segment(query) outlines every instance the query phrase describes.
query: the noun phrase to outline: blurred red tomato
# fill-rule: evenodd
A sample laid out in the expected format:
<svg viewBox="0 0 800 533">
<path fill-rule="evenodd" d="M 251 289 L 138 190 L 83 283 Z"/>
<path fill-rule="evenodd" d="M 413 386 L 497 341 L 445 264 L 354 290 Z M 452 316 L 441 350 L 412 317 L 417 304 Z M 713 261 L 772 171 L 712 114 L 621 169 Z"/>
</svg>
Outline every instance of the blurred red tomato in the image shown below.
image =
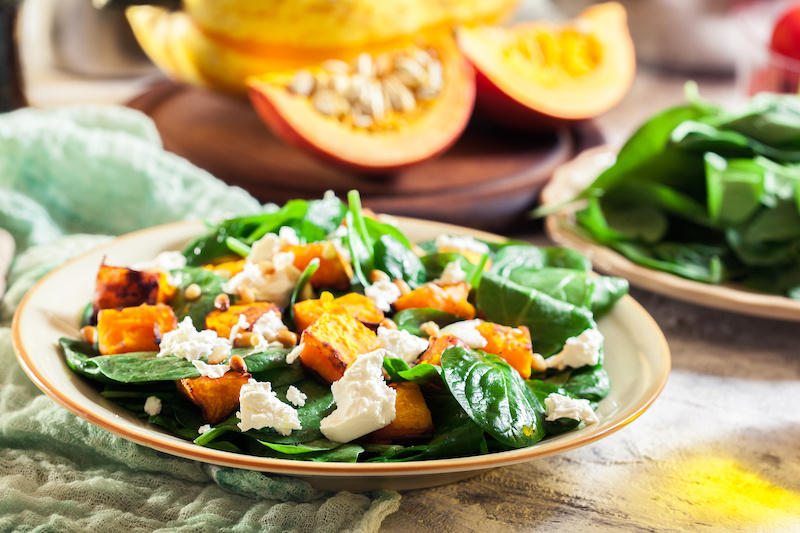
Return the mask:
<svg viewBox="0 0 800 533">
<path fill-rule="evenodd" d="M 785 56 L 800 60 L 800 2 L 797 2 L 780 16 L 777 21 L 773 30 L 770 46 L 771 50 Z"/>
</svg>

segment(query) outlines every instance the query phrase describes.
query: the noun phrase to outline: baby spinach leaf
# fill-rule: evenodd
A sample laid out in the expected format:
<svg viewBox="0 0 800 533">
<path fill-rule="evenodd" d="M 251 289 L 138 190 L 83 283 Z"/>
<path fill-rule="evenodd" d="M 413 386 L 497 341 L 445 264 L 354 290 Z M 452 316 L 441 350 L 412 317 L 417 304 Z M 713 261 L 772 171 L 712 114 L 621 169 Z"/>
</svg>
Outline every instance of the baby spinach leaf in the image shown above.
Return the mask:
<svg viewBox="0 0 800 533">
<path fill-rule="evenodd" d="M 538 247 L 527 245 L 511 245 L 501 248 L 496 254 L 492 263 L 491 272 L 504 277 L 512 276 L 514 270 L 521 268 L 530 271 L 541 270 L 549 267 L 575 270 L 585 272 L 591 271 L 592 265 L 588 258 L 574 250 L 561 247 Z"/>
<path fill-rule="evenodd" d="M 526 325 L 530 330 L 534 345 L 534 350 L 546 357 L 555 353 L 561 349 L 568 338 L 579 335 L 584 330 L 594 326 L 594 321 L 589 310 L 554 298 L 535 289 L 525 287 L 519 284 L 491 273 L 485 273 L 477 295 L 478 305 L 486 320 L 511 326 Z"/>
<path fill-rule="evenodd" d="M 419 257 L 408 247 L 392 235 L 384 234 L 377 239 L 374 246 L 374 268 L 382 271 L 389 275 L 390 279 L 401 279 L 409 283 L 413 289 L 426 281 L 425 267 Z"/>
<path fill-rule="evenodd" d="M 514 448 L 520 448 L 534 444 L 543 438 L 543 408 L 536 397 L 525 384 L 519 373 L 498 356 L 477 351 L 473 351 L 459 347 L 451 347 L 444 351 L 441 361 L 442 371 L 446 385 L 458 403 L 476 424 L 499 441 Z"/>
<path fill-rule="evenodd" d="M 735 225 L 743 222 L 750 218 L 761 205 L 762 198 L 765 193 L 765 168 L 756 161 L 748 159 L 737 159 L 727 160 L 714 153 L 705 154 L 708 211 L 712 220 L 725 224 Z"/>
<path fill-rule="evenodd" d="M 438 365 L 421 364 L 411 367 L 404 360 L 397 358 L 385 357 L 383 366 L 390 377 L 392 382 L 399 382 L 410 381 L 419 384 L 441 384 L 441 369 Z"/>
<path fill-rule="evenodd" d="M 599 401 L 606 397 L 610 391 L 611 383 L 607 372 L 602 365 L 590 366 L 579 369 L 575 369 L 562 387 L 570 395 L 577 398 L 583 398 L 595 402 Z"/>
<path fill-rule="evenodd" d="M 173 308 L 177 318 L 181 322 L 187 315 L 191 318 L 195 328 L 204 328 L 206 315 L 214 310 L 214 299 L 223 292 L 222 287 L 227 280 L 205 268 L 193 267 L 187 267 L 183 269 L 171 271 L 170 276 L 171 283 L 178 289 L 169 303 Z M 191 284 L 197 284 L 201 290 L 200 296 L 192 300 L 185 299 L 184 290 Z"/>
<path fill-rule="evenodd" d="M 420 326 L 427 322 L 434 322 L 441 328 L 464 319 L 456 315 L 435 309 L 429 308 L 413 308 L 401 311 L 395 314 L 393 319 L 399 329 L 407 331 L 412 334 L 418 336 L 427 337 L 427 334 L 420 330 Z"/>
</svg>

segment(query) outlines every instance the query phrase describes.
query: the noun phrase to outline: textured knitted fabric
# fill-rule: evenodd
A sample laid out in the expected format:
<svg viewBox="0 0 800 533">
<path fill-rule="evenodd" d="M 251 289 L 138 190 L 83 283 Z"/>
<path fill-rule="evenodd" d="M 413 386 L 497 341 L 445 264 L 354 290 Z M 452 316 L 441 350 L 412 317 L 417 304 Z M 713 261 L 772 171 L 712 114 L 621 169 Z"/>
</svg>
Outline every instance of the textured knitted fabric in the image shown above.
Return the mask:
<svg viewBox="0 0 800 533">
<path fill-rule="evenodd" d="M 222 217 L 256 212 L 265 208 L 243 190 L 230 187 L 182 159 L 163 150 L 156 130 L 146 115 L 121 107 L 79 107 L 48 111 L 27 109 L 0 116 L 0 226 L 13 234 L 17 250 L 8 277 L 9 287 L 0 308 L 0 532 L 223 532 L 278 531 L 301 532 L 376 531 L 385 517 L 399 508 L 399 494 L 387 490 L 366 494 L 319 492 L 302 480 L 204 464 L 176 457 L 135 444 L 96 427 L 60 407 L 30 381 L 15 358 L 9 325 L 17 304 L 34 283 L 49 270 L 119 234 L 175 220 Z"/>
</svg>

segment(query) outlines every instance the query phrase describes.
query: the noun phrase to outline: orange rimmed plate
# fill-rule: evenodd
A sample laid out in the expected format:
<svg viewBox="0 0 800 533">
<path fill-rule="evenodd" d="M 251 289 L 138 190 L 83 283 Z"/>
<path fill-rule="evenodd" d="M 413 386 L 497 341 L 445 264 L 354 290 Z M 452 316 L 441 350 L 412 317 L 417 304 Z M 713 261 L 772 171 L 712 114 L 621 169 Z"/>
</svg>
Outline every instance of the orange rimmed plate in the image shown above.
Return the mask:
<svg viewBox="0 0 800 533">
<path fill-rule="evenodd" d="M 88 382 L 70 370 L 55 343 L 62 336 L 77 337 L 81 312 L 93 294 L 96 273 L 104 257 L 107 264 L 126 265 L 151 258 L 161 251 L 182 249 L 185 243 L 206 229 L 202 222 L 181 222 L 156 227 L 125 235 L 54 270 L 35 285 L 20 304 L 12 325 L 13 340 L 18 358 L 23 368 L 40 389 L 70 411 L 97 426 L 128 440 L 177 456 L 212 464 L 301 477 L 322 490 L 370 491 L 379 488 L 403 490 L 435 486 L 460 480 L 487 470 L 562 453 L 591 443 L 620 429 L 644 412 L 661 392 L 670 371 L 670 353 L 663 334 L 649 314 L 629 296 L 622 299 L 610 314 L 598 323 L 606 339 L 605 364 L 612 381 L 611 393 L 598 406 L 600 423 L 548 439 L 528 448 L 473 457 L 399 463 L 321 463 L 264 458 L 205 448 L 168 434 L 102 397 Z M 498 236 L 452 225 L 399 217 L 401 229 L 414 241 L 430 239 L 442 233 L 471 235 L 488 240 L 503 239 Z"/>
<path fill-rule="evenodd" d="M 592 241 L 577 231 L 572 210 L 567 208 L 546 217 L 545 228 L 551 239 L 557 243 L 580 251 L 590 259 L 597 270 L 605 274 L 626 278 L 633 285 L 661 295 L 699 305 L 748 315 L 796 321 L 800 321 L 800 301 L 777 295 L 772 295 L 755 291 L 734 283 L 716 285 L 694 281 L 665 272 L 638 265 L 616 251 Z M 558 167 L 549 183 L 542 191 L 540 200 L 543 205 L 557 205 L 569 201 L 592 183 L 597 176 L 614 162 L 617 152 L 608 147 L 601 146 L 584 151 L 572 160 Z"/>
</svg>

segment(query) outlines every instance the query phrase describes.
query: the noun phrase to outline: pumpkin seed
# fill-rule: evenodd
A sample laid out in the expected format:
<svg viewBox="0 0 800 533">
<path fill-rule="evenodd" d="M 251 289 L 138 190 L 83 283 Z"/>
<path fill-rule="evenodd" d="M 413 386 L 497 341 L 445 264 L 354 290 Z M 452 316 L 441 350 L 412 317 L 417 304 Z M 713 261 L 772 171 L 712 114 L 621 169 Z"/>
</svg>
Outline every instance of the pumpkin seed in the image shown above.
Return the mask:
<svg viewBox="0 0 800 533">
<path fill-rule="evenodd" d="M 298 70 L 294 75 L 288 87 L 291 92 L 300 96 L 310 96 L 315 89 L 316 81 L 314 75 L 310 72 L 306 70 Z"/>
</svg>

